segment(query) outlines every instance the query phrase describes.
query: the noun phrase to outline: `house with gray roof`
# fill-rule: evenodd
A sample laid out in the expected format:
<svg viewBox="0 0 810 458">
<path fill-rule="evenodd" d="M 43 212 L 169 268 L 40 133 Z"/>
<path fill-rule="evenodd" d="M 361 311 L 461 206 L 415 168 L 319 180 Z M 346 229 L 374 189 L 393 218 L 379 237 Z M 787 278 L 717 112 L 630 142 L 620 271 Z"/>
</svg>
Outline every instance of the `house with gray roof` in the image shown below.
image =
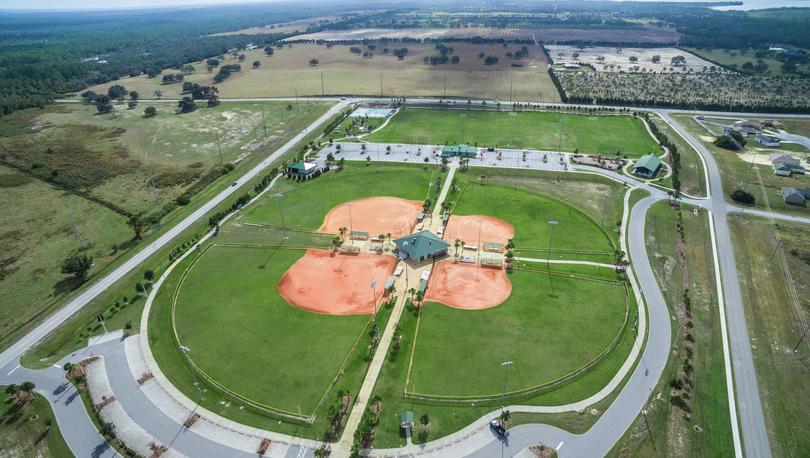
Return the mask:
<svg viewBox="0 0 810 458">
<path fill-rule="evenodd" d="M 793 156 L 782 153 L 777 154 L 773 154 L 769 156 L 769 161 L 772 163 L 774 174 L 778 176 L 790 176 L 793 174 L 804 174 L 805 170 L 801 165 L 801 161 Z"/>
<path fill-rule="evenodd" d="M 810 198 L 810 189 L 804 189 L 792 187 L 783 187 L 781 190 L 782 195 L 785 202 L 790 204 L 797 205 L 805 205 L 806 201 Z"/>
</svg>

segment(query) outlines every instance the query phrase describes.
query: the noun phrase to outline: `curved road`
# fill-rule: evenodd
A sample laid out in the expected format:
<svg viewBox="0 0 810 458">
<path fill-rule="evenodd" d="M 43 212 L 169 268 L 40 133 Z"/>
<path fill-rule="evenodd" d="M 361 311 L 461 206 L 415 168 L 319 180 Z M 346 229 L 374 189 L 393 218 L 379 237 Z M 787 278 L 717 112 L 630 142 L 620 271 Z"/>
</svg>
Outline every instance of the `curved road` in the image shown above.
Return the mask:
<svg viewBox="0 0 810 458">
<path fill-rule="evenodd" d="M 659 379 L 669 354 L 670 338 L 669 313 L 650 266 L 644 241 L 645 214 L 653 203 L 663 198 L 663 193 L 654 191 L 653 196 L 641 200 L 633 207 L 628 230 L 628 249 L 636 275 L 642 287 L 649 315 L 649 336 L 641 361 L 616 399 L 592 428 L 582 435 L 575 435 L 547 425 L 523 425 L 510 430 L 508 444 L 493 439 L 472 454 L 479 456 L 490 456 L 503 453 L 515 454 L 523 448 L 541 441 L 553 446 L 561 445 L 560 454 L 566 456 L 601 456 L 609 452 L 637 417 Z M 351 102 L 388 103 L 389 99 L 364 98 L 341 101 L 320 118 L 239 179 L 236 187 L 229 187 L 83 292 L 0 355 L 0 383 L 31 378 L 41 387 L 50 387 L 51 391 L 43 391 L 56 407 L 57 420 L 72 450 L 79 456 L 109 456 L 111 452 L 93 428 L 81 403 L 76 403 L 72 387 L 64 385 L 61 369 L 53 367 L 43 371 L 31 371 L 15 366 L 23 353 L 107 288 L 140 264 L 216 206 L 238 190 L 240 186 L 260 173 L 315 128 Z M 704 159 L 710 186 L 710 197 L 706 200 L 684 199 L 689 203 L 702 206 L 714 212 L 713 226 L 719 261 L 733 365 L 735 389 L 746 456 L 769 457 L 770 453 L 748 336 L 730 233 L 726 219 L 727 214 L 740 212 L 764 215 L 768 213 L 737 208 L 725 202 L 719 170 L 710 152 L 670 117 L 670 113 L 689 113 L 685 110 L 651 110 L 656 112 L 689 142 Z M 775 214 L 771 216 L 801 222 L 810 222 L 810 218 Z M 435 102 L 440 99 L 417 99 L 421 103 Z M 280 99 L 244 99 L 255 101 Z M 655 285 L 645 289 L 643 285 Z"/>
</svg>

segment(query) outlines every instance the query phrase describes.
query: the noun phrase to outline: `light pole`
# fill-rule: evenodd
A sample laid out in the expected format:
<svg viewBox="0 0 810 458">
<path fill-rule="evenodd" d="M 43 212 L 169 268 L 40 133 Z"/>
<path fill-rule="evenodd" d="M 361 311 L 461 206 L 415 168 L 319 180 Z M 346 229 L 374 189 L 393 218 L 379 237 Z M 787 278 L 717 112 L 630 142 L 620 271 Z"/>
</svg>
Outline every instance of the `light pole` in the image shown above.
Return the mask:
<svg viewBox="0 0 810 458">
<path fill-rule="evenodd" d="M 478 242 L 477 251 L 477 257 L 478 257 L 476 265 L 477 265 L 476 278 L 476 282 L 480 281 L 479 280 L 479 276 L 481 260 L 481 236 L 482 224 L 482 220 L 479 220 Z"/>
<path fill-rule="evenodd" d="M 551 296 L 554 297 L 553 284 L 552 277 L 550 271 L 550 259 L 552 243 L 553 238 L 554 228 L 559 222 L 555 220 L 549 220 L 548 223 L 551 227 L 547 257 L 547 270 L 549 277 Z"/>
<path fill-rule="evenodd" d="M 373 292 L 372 297 L 372 303 L 374 311 L 374 324 L 376 328 L 377 320 L 377 312 L 376 291 L 376 286 L 377 282 L 376 279 L 372 278 L 371 282 L 372 292 Z"/>
<path fill-rule="evenodd" d="M 278 193 L 274 195 L 279 200 L 279 204 L 281 219 L 283 234 L 282 240 L 287 240 L 286 226 L 285 225 L 283 207 L 282 198 L 284 197 L 282 193 Z"/>
<path fill-rule="evenodd" d="M 349 211 L 350 229 L 349 239 L 351 240 L 351 233 L 353 232 L 352 215 L 352 211 L 351 213 L 352 206 L 351 204 L 347 204 L 348 209 Z"/>
<path fill-rule="evenodd" d="M 505 408 L 505 397 L 508 381 L 508 371 L 509 367 L 513 364 L 513 361 L 509 360 L 501 362 L 501 366 L 505 368 L 505 379 L 502 398 L 502 410 L 506 409 Z"/>
<path fill-rule="evenodd" d="M 201 400 L 205 399 L 199 383 L 196 377 L 193 367 L 189 367 L 191 373 L 194 380 L 193 384 L 197 389 L 199 393 Z M 189 347 L 181 344 L 179 348 L 186 357 L 191 364 L 190 356 L 189 358 L 188 354 L 191 350 Z"/>
</svg>

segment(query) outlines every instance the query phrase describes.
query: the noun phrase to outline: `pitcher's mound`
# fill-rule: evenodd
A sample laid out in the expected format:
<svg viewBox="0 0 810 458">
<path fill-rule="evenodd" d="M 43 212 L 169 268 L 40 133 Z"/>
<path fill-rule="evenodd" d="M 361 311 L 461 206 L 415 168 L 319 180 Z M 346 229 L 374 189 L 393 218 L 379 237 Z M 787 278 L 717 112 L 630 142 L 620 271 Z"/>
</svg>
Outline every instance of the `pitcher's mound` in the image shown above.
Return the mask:
<svg viewBox="0 0 810 458">
<path fill-rule="evenodd" d="M 326 216 L 323 225 L 319 228 L 320 232 L 338 234 L 341 227 L 357 231 L 368 232 L 371 237 L 391 233 L 393 237 L 400 237 L 411 233 L 416 223 L 417 218 L 422 208 L 422 202 L 392 197 L 370 197 L 349 202 L 335 207 Z"/>
<path fill-rule="evenodd" d="M 278 283 L 279 293 L 291 304 L 300 308 L 317 313 L 339 315 L 374 314 L 375 304 L 381 303 L 385 281 L 392 273 L 396 263 L 395 257 L 365 254 L 333 255 L 329 250 L 308 249 L 306 254 L 288 269 Z M 372 296 L 375 292 L 370 283 L 373 278 L 377 280 L 376 293 L 372 301 Z"/>
<path fill-rule="evenodd" d="M 452 242 L 457 239 L 463 240 L 466 244 L 477 245 L 480 237 L 480 243 L 491 242 L 501 243 L 505 245 L 509 239 L 513 238 L 515 233 L 514 227 L 509 223 L 501 219 L 489 216 L 479 215 L 460 216 L 456 215 L 452 215 L 449 220 L 446 231 L 446 240 Z"/>
<path fill-rule="evenodd" d="M 511 293 L 511 283 L 503 269 L 496 269 L 461 263 L 456 264 L 446 261 L 436 264 L 432 272 L 424 300 L 439 302 L 455 308 L 474 310 L 481 310 L 497 306 L 506 300 Z"/>
</svg>

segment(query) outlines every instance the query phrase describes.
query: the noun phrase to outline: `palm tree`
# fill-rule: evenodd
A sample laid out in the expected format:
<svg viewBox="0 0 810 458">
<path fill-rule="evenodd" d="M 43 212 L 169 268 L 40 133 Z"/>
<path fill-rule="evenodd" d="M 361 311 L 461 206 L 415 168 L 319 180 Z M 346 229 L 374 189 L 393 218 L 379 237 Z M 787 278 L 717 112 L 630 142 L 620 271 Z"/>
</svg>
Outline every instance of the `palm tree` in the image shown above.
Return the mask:
<svg viewBox="0 0 810 458">
<path fill-rule="evenodd" d="M 341 239 L 345 239 L 346 229 L 345 227 L 341 227 L 340 229 L 339 227 L 339 234 Z"/>
<path fill-rule="evenodd" d="M 331 242 L 333 246 L 336 252 L 342 243 L 340 237 L 336 236 L 332 239 L 332 241 Z"/>
<path fill-rule="evenodd" d="M 73 363 L 68 362 L 63 365 L 63 369 L 65 372 L 67 378 L 70 378 L 71 373 L 75 366 Z"/>
<path fill-rule="evenodd" d="M 500 415 L 499 418 L 500 421 L 502 426 L 509 422 L 511 416 L 511 412 L 507 409 L 508 410 L 503 410 Z"/>
<path fill-rule="evenodd" d="M 26 401 L 28 400 L 36 386 L 33 382 L 29 381 L 26 381 L 19 385 L 19 390 L 26 393 L 25 400 Z"/>
<path fill-rule="evenodd" d="M 454 243 L 455 251 L 455 256 L 458 257 L 458 254 L 459 248 L 461 245 L 461 240 L 459 239 L 455 239 Z"/>
<path fill-rule="evenodd" d="M 10 398 L 14 400 L 19 400 L 17 399 L 16 399 L 18 395 L 20 390 L 18 385 L 14 384 L 10 384 L 12 385 L 8 385 L 5 389 L 5 393 L 9 395 Z"/>
<path fill-rule="evenodd" d="M 415 288 L 410 288 L 407 293 L 411 295 L 411 301 L 413 301 L 416 293 L 417 292 Z"/>
</svg>

